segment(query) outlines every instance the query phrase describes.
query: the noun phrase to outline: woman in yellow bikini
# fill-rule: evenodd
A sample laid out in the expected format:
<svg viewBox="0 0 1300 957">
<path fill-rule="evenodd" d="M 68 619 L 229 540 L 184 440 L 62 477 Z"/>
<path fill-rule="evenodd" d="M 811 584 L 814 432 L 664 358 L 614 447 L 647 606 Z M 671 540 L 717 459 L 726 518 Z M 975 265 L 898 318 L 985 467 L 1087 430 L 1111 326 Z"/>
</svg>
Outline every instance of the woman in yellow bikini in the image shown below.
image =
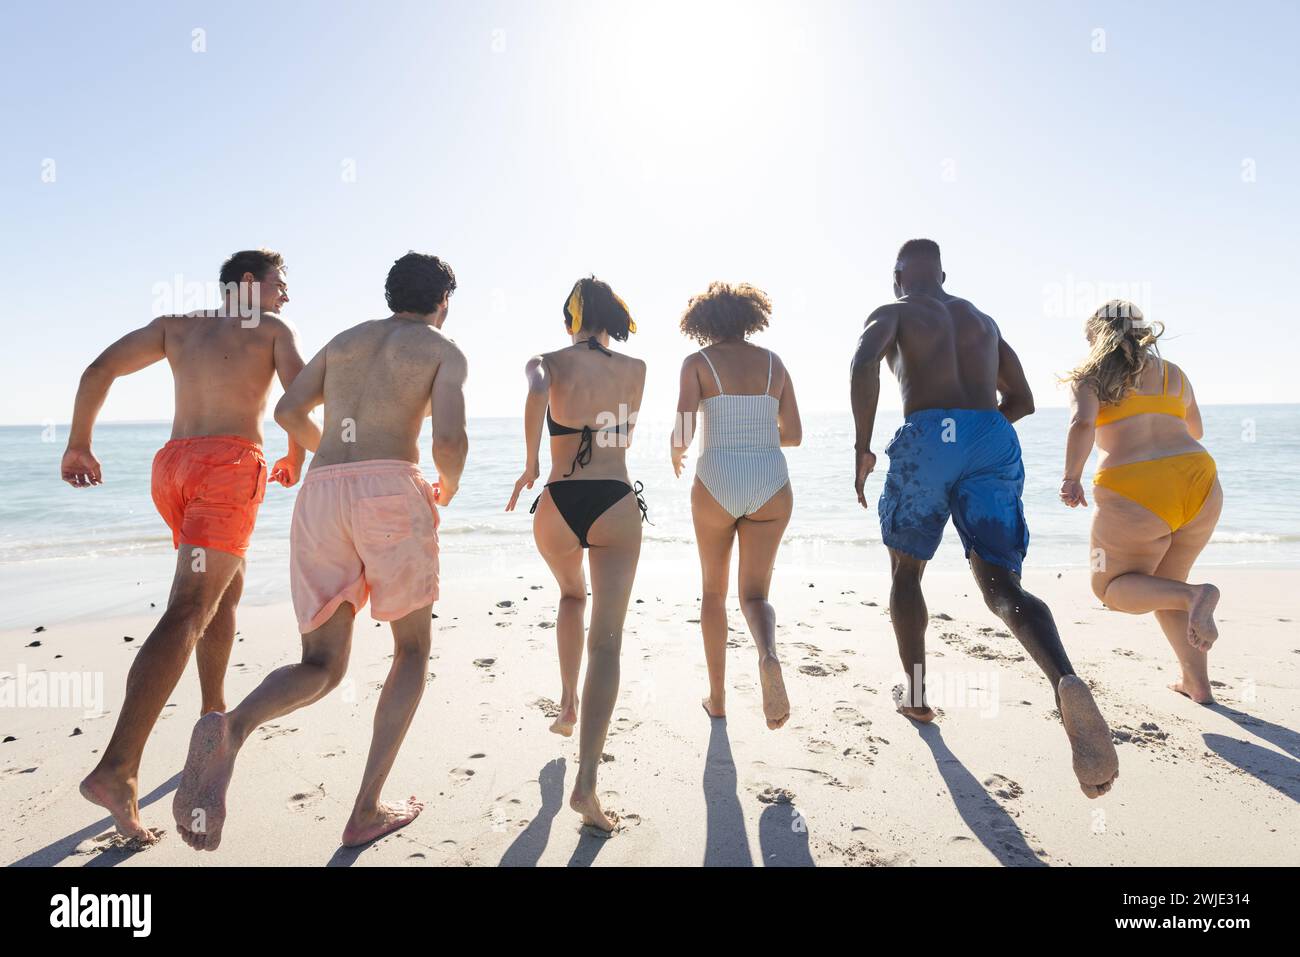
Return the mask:
<svg viewBox="0 0 1300 957">
<path fill-rule="evenodd" d="M 1223 500 L 1214 460 L 1198 442 L 1204 429 L 1191 385 L 1180 368 L 1161 359 L 1155 345 L 1164 328 L 1147 322 L 1135 304 L 1113 299 L 1097 310 L 1085 324 L 1090 351 L 1084 362 L 1066 377 L 1072 388 L 1072 410 L 1060 498 L 1068 507 L 1087 506 L 1081 475 L 1095 440 L 1100 456 L 1093 489 L 1096 506 L 1091 535 L 1092 590 L 1111 609 L 1134 614 L 1154 613 L 1180 663 L 1182 678 L 1170 688 L 1202 704 L 1213 702 L 1206 655 L 1218 635 L 1213 615 L 1220 593 L 1212 584 L 1187 584 L 1188 573 L 1217 525 Z"/>
</svg>

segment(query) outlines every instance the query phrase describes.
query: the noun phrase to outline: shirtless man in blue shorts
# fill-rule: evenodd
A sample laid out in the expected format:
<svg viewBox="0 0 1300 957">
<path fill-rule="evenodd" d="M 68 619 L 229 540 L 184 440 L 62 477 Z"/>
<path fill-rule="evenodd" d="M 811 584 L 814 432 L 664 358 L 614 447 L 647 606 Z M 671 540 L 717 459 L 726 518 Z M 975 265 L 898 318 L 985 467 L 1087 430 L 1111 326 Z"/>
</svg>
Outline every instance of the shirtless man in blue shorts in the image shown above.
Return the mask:
<svg viewBox="0 0 1300 957">
<path fill-rule="evenodd" d="M 864 483 L 877 462 L 871 443 L 880 387 L 880 360 L 886 358 L 900 385 L 906 421 L 885 449 L 890 466 L 879 504 L 882 539 L 889 550 L 892 571 L 891 618 L 908 684 L 899 712 L 921 723 L 936 717 L 926 701 L 924 675 L 927 611 L 920 584 L 926 564 L 934 555 L 951 515 L 988 608 L 1005 623 L 1051 682 L 1073 754 L 1073 766 L 1083 792 L 1093 799 L 1109 791 L 1118 773 L 1118 760 L 1108 727 L 1085 682 L 1074 674 L 1047 605 L 1023 589 L 1020 576 L 1029 538 L 1021 501 L 1025 477 L 1018 438 L 1011 423 L 1034 411 L 1033 399 L 1018 358 L 991 319 L 967 301 L 946 292 L 938 245 L 928 239 L 910 240 L 900 248 L 894 274 L 895 301 L 876 309 L 868 318 L 852 364 L 852 405 L 855 422 L 855 490 L 865 509 Z"/>
</svg>

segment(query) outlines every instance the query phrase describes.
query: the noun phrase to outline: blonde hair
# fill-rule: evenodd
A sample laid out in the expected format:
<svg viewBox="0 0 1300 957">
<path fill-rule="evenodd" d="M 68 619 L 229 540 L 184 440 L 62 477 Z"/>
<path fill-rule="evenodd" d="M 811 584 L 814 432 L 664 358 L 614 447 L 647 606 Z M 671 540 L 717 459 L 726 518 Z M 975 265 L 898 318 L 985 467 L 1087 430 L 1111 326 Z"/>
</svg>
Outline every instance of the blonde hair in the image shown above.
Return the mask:
<svg viewBox="0 0 1300 957">
<path fill-rule="evenodd" d="M 1124 300 L 1112 299 L 1097 309 L 1087 321 L 1086 330 L 1091 340 L 1091 348 L 1085 361 L 1065 376 L 1063 380 L 1092 386 L 1102 404 L 1117 404 L 1132 390 L 1151 357 L 1158 356 L 1157 341 L 1164 331 L 1163 324 L 1147 322 L 1137 305 Z"/>
</svg>

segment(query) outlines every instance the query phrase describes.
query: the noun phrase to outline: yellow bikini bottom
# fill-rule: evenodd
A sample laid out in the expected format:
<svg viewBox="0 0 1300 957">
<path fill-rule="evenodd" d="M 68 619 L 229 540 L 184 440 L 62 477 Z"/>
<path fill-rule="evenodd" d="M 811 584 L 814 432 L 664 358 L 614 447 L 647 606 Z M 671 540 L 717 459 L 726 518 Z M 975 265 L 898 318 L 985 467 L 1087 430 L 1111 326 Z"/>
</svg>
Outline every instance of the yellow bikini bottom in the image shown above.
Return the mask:
<svg viewBox="0 0 1300 957">
<path fill-rule="evenodd" d="M 1137 462 L 1103 469 L 1095 473 L 1094 484 L 1109 489 L 1141 505 L 1161 518 L 1175 531 L 1189 522 L 1199 513 L 1214 486 L 1217 472 L 1214 460 L 1207 452 L 1202 451 Z"/>
</svg>

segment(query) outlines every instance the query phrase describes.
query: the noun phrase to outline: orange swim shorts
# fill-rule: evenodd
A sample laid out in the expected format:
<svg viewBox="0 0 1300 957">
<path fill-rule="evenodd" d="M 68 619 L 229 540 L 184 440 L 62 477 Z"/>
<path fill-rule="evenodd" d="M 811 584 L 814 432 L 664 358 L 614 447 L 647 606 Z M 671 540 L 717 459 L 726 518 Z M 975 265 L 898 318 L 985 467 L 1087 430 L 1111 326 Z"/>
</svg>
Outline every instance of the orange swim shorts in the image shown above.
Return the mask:
<svg viewBox="0 0 1300 957">
<path fill-rule="evenodd" d="M 155 505 L 172 532 L 174 548 L 182 543 L 226 552 L 242 557 L 246 553 L 267 484 L 266 462 L 259 445 L 239 436 L 222 435 L 172 439 L 159 450 L 153 461 L 151 489 Z"/>
<path fill-rule="evenodd" d="M 290 534 L 290 587 L 299 629 L 304 634 L 320 628 L 346 600 L 359 612 L 370 599 L 373 619 L 392 622 L 436 601 L 439 591 L 438 534 L 439 518 L 434 491 L 415 464 L 400 460 L 370 460 L 312 468 L 307 472 L 296 499 Z"/>
</svg>

